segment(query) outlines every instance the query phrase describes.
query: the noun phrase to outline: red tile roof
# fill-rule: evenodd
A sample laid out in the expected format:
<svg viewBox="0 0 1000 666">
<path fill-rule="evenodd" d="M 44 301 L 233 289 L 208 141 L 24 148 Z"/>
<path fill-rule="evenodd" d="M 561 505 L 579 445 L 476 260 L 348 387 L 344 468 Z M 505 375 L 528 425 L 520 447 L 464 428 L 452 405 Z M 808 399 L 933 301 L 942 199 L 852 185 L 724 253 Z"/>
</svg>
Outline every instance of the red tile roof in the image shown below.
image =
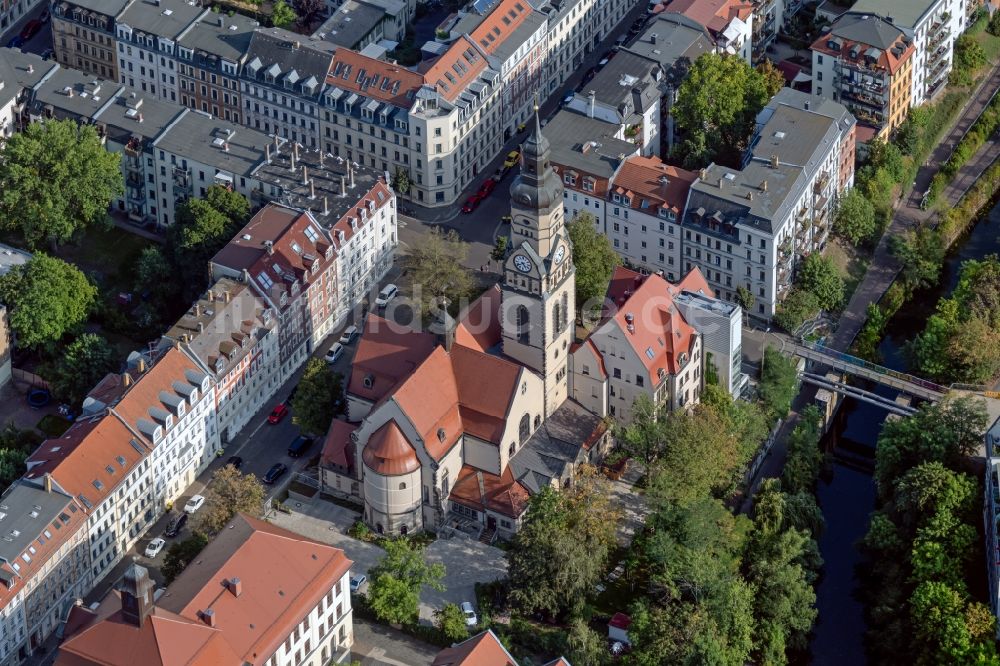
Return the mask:
<svg viewBox="0 0 1000 666">
<path fill-rule="evenodd" d="M 492 630 L 488 630 L 475 636 L 441 651 L 435 659 L 432 666 L 517 666 L 517 662 L 503 646 Z"/>
<path fill-rule="evenodd" d="M 461 416 L 465 432 L 484 440 L 499 444 L 502 436 L 511 399 L 515 394 L 522 371 L 521 366 L 501 358 L 456 345 L 452 349 L 450 355 L 458 392 Z"/>
<path fill-rule="evenodd" d="M 43 442 L 27 460 L 28 470 L 24 476 L 28 479 L 40 479 L 49 473 L 55 484 L 70 496 L 85 499 L 89 506 L 84 505 L 88 512 L 110 496 L 150 451 L 115 415 L 103 415 L 75 422 L 60 438 L 50 438 Z"/>
<path fill-rule="evenodd" d="M 500 343 L 502 339 L 502 331 L 500 321 L 500 309 L 502 297 L 499 285 L 494 285 L 473 302 L 459 317 L 455 332 L 455 343 L 482 352 L 486 352 Z"/>
<path fill-rule="evenodd" d="M 327 81 L 327 85 L 334 86 L 403 108 L 409 108 L 413 103 L 415 91 L 424 83 L 422 75 L 389 62 L 368 57 L 345 48 L 338 48 L 334 55 Z"/>
<path fill-rule="evenodd" d="M 437 346 L 437 337 L 429 333 L 415 331 L 390 322 L 375 314 L 369 314 L 353 360 L 347 392 L 373 403 L 379 402 L 403 379 L 413 373 Z M 365 378 L 370 378 L 370 387 L 365 385 Z"/>
<path fill-rule="evenodd" d="M 723 31 L 733 18 L 738 17 L 744 21 L 752 15 L 753 4 L 736 0 L 673 0 L 661 6 L 663 11 L 679 13 L 693 20 L 709 29 L 712 33 L 717 35 Z"/>
<path fill-rule="evenodd" d="M 417 470 L 420 466 L 415 449 L 399 428 L 395 421 L 388 421 L 371 435 L 362 452 L 362 456 L 365 466 L 375 473 L 385 476 L 390 476 L 406 474 Z"/>
<path fill-rule="evenodd" d="M 350 470 L 353 466 L 353 447 L 351 443 L 351 434 L 360 426 L 338 419 L 334 419 L 324 439 L 321 456 L 321 464 L 326 465 L 336 465 Z"/>
<path fill-rule="evenodd" d="M 487 67 L 486 61 L 468 35 L 463 35 L 454 42 L 444 54 L 431 63 L 430 67 L 424 72 L 425 83 L 436 86 L 437 91 L 448 101 L 453 102 L 466 87 L 470 83 Z"/>
<path fill-rule="evenodd" d="M 478 469 L 470 465 L 463 465 L 449 496 L 449 500 L 456 501 L 478 511 L 490 510 L 517 519 L 527 510 L 530 493 L 522 484 L 514 479 L 509 466 L 504 470 L 503 475 L 498 476 Z M 482 479 L 482 491 L 479 482 L 480 475 Z"/>
<path fill-rule="evenodd" d="M 463 427 L 459 411 L 459 396 L 454 372 L 447 352 L 439 345 L 420 366 L 418 370 L 412 374 L 397 388 L 392 397 L 412 422 L 432 458 L 439 460 L 455 445 L 461 436 Z"/>
<path fill-rule="evenodd" d="M 531 5 L 525 0 L 502 0 L 473 31 L 469 37 L 488 53 L 493 54 L 497 47 L 512 35 L 512 34 L 532 12 Z"/>
<path fill-rule="evenodd" d="M 624 161 L 611 185 L 611 191 L 630 198 L 632 208 L 655 216 L 662 207 L 679 215 L 686 203 L 690 187 L 698 177 L 696 173 L 665 164 L 657 157 L 632 156 Z"/>
</svg>

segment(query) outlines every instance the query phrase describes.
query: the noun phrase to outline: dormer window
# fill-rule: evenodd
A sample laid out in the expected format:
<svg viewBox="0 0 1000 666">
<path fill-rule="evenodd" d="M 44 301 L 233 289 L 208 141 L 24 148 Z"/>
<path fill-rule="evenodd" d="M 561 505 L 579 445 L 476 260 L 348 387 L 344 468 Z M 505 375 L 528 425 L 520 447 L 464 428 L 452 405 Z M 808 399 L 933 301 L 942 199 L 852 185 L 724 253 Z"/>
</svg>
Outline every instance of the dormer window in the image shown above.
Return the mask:
<svg viewBox="0 0 1000 666">
<path fill-rule="evenodd" d="M 373 374 L 367 374 L 363 379 L 363 383 L 364 387 L 368 389 L 373 389 L 375 379 Z"/>
<path fill-rule="evenodd" d="M 224 359 L 220 355 L 217 359 L 214 365 L 215 373 L 219 373 L 223 370 L 224 366 Z"/>
<path fill-rule="evenodd" d="M 437 432 L 437 435 L 439 442 L 443 443 L 445 441 L 446 433 L 444 429 L 443 428 L 439 428 Z"/>
</svg>

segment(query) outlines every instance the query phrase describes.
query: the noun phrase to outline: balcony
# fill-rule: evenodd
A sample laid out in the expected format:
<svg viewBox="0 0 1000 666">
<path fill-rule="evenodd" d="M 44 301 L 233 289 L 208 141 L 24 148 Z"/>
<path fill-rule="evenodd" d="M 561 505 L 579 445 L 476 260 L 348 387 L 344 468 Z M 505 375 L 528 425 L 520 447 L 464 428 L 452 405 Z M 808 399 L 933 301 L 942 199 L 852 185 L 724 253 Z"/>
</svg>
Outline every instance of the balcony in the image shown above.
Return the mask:
<svg viewBox="0 0 1000 666">
<path fill-rule="evenodd" d="M 821 195 L 827 187 L 830 181 L 830 176 L 829 172 L 824 172 L 815 180 L 813 191 L 815 195 Z M 825 204 L 825 199 L 823 199 L 823 200 Z"/>
<path fill-rule="evenodd" d="M 880 97 L 864 92 L 853 92 L 846 90 L 842 90 L 841 97 L 843 101 L 857 104 L 884 114 L 888 106 L 885 100 Z"/>
<path fill-rule="evenodd" d="M 142 142 L 140 138 L 133 136 L 129 140 L 123 149 L 127 157 L 137 158 L 141 155 L 142 149 Z"/>
<path fill-rule="evenodd" d="M 127 172 L 141 172 L 142 168 L 142 164 L 140 159 L 136 157 L 126 156 L 124 160 L 123 159 L 123 164 Z"/>
<path fill-rule="evenodd" d="M 144 190 L 140 188 L 137 189 L 130 187 L 126 189 L 126 200 L 130 205 L 142 207 L 146 201 L 146 196 Z"/>
</svg>

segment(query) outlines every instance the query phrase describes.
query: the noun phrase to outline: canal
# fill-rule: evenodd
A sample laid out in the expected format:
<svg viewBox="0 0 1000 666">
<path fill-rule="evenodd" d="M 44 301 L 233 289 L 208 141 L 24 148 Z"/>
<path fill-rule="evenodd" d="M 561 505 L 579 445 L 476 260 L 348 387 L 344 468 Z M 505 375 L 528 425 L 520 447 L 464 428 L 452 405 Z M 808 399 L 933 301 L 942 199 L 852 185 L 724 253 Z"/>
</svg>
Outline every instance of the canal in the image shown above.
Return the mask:
<svg viewBox="0 0 1000 666">
<path fill-rule="evenodd" d="M 818 620 L 810 646 L 810 663 L 824 666 L 859 665 L 867 663 L 864 647 L 865 621 L 863 603 L 857 598 L 858 584 L 856 569 L 862 558 L 855 545 L 867 532 L 869 517 L 875 506 L 875 491 L 872 475 L 876 440 L 887 413 L 866 403 L 847 398 L 823 443 L 824 449 L 832 455 L 831 471 L 820 481 L 817 492 L 819 503 L 826 520 L 826 529 L 818 544 L 824 561 L 823 576 L 817 588 Z M 925 321 L 933 313 L 939 299 L 951 293 L 957 283 L 961 263 L 968 259 L 979 259 L 991 254 L 1000 254 L 1000 203 L 989 211 L 949 253 L 937 284 L 916 294 L 891 320 L 879 349 L 885 366 L 900 370 L 907 370 L 904 352 L 905 344 L 923 329 Z M 887 397 L 896 397 L 892 389 L 867 387 Z"/>
</svg>

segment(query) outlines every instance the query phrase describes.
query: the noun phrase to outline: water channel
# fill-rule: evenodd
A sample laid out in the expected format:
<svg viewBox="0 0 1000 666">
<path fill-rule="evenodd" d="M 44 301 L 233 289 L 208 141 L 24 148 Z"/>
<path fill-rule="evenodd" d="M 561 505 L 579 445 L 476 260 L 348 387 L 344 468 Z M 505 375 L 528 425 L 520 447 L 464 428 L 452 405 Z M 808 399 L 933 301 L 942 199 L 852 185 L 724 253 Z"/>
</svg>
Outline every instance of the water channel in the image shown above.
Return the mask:
<svg viewBox="0 0 1000 666">
<path fill-rule="evenodd" d="M 864 636 L 866 628 L 863 605 L 856 597 L 858 583 L 854 571 L 861 558 L 855 544 L 866 534 L 870 513 L 874 509 L 875 491 L 872 476 L 875 444 L 886 413 L 876 407 L 848 398 L 823 443 L 825 450 L 831 452 L 833 461 L 831 473 L 820 480 L 818 498 L 826 520 L 826 529 L 818 544 L 825 562 L 823 576 L 817 590 L 819 617 L 810 646 L 810 663 L 822 666 L 865 665 Z M 883 365 L 900 370 L 907 370 L 903 351 L 906 342 L 923 329 L 926 319 L 933 313 L 939 299 L 952 291 L 957 283 L 961 263 L 968 259 L 979 259 L 991 254 L 1000 254 L 1000 204 L 996 204 L 957 244 L 948 256 L 937 284 L 915 295 L 890 322 L 880 348 Z M 895 397 L 895 392 L 889 388 L 868 388 L 888 397 Z"/>
</svg>

